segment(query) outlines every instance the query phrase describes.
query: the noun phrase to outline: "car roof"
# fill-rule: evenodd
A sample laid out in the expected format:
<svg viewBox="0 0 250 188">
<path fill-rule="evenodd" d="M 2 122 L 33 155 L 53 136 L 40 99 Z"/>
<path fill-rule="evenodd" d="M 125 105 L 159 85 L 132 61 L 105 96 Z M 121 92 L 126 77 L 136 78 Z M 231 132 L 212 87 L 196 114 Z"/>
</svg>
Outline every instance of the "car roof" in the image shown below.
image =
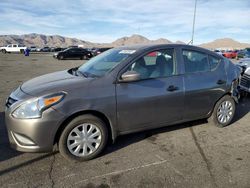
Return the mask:
<svg viewBox="0 0 250 188">
<path fill-rule="evenodd" d="M 126 50 L 134 50 L 138 51 L 149 50 L 157 48 L 174 48 L 178 47 L 186 49 L 184 48 L 187 48 L 193 50 L 198 50 L 208 53 L 213 53 L 213 54 L 215 53 L 207 49 L 196 46 L 184 44 L 176 44 L 172 43 L 174 44 L 147 44 L 141 45 L 143 44 L 136 45 L 132 45 L 117 47 L 117 49 Z"/>
</svg>

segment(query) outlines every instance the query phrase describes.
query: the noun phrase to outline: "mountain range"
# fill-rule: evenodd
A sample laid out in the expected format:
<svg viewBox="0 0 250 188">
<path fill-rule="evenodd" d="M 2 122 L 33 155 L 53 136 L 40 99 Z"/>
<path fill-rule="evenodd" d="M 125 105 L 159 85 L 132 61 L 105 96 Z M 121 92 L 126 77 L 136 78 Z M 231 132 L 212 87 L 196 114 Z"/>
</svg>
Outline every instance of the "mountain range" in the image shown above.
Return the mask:
<svg viewBox="0 0 250 188">
<path fill-rule="evenodd" d="M 155 40 L 151 40 L 143 36 L 135 34 L 129 37 L 123 37 L 116 40 L 110 43 L 95 43 L 87 41 L 74 38 L 65 37 L 58 35 L 47 35 L 32 33 L 33 34 L 15 35 L 0 35 L 0 46 L 8 44 L 23 44 L 27 46 L 34 46 L 41 47 L 45 46 L 54 47 L 66 47 L 76 45 L 82 45 L 85 47 L 114 47 L 126 45 L 141 44 L 163 44 L 174 43 L 185 44 L 184 42 L 180 41 L 173 42 L 167 39 L 162 38 Z M 224 38 L 222 39 L 218 39 L 208 43 L 201 44 L 200 46 L 206 48 L 215 49 L 220 48 L 237 49 L 241 48 L 250 47 L 250 44 L 245 43 L 241 43 L 230 38 Z"/>
</svg>

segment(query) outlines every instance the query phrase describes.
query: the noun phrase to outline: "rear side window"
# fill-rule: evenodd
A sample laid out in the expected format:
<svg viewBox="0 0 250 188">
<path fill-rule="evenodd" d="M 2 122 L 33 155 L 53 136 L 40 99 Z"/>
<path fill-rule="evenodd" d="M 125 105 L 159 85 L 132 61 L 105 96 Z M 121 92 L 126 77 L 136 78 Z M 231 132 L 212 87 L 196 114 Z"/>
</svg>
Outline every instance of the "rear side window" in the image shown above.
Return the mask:
<svg viewBox="0 0 250 188">
<path fill-rule="evenodd" d="M 185 66 L 185 72 L 187 73 L 204 72 L 211 70 L 208 62 L 207 54 L 204 53 L 191 50 L 183 50 L 183 52 L 182 53 Z"/>
<path fill-rule="evenodd" d="M 217 57 L 211 56 L 209 54 L 209 62 L 211 70 L 215 70 L 218 64 L 220 63 L 221 59 L 219 58 L 215 58 Z"/>
</svg>

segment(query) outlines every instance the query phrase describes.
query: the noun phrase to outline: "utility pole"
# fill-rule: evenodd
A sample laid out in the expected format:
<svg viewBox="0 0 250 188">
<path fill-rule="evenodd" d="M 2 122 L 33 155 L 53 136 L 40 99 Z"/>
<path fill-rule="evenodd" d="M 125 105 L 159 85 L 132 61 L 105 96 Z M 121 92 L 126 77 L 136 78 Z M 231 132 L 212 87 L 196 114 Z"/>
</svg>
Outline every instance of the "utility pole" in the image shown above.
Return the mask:
<svg viewBox="0 0 250 188">
<path fill-rule="evenodd" d="M 191 45 L 193 45 L 194 39 L 194 34 L 195 24 L 196 16 L 196 12 L 197 0 L 195 0 L 195 6 L 194 10 L 193 23 L 192 34 L 192 38 L 190 42 Z"/>
</svg>

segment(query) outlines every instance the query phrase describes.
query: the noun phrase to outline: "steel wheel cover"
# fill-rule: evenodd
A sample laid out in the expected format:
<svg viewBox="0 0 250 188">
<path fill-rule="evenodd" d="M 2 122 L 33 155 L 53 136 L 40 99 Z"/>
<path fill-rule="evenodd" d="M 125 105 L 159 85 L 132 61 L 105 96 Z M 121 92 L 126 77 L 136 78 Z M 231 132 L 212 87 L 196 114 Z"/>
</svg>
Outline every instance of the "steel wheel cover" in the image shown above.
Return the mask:
<svg viewBox="0 0 250 188">
<path fill-rule="evenodd" d="M 222 102 L 218 108 L 217 113 L 217 118 L 219 122 L 224 124 L 225 123 L 226 123 L 231 120 L 231 119 L 233 115 L 233 106 L 232 102 L 228 101 L 223 101 L 225 102 Z"/>
<path fill-rule="evenodd" d="M 72 154 L 78 157 L 84 157 L 89 155 L 96 151 L 99 147 L 102 139 L 101 132 L 99 128 L 93 124 L 89 123 L 85 123 L 77 126 L 69 133 L 67 140 L 67 147 L 71 154 Z"/>
</svg>

